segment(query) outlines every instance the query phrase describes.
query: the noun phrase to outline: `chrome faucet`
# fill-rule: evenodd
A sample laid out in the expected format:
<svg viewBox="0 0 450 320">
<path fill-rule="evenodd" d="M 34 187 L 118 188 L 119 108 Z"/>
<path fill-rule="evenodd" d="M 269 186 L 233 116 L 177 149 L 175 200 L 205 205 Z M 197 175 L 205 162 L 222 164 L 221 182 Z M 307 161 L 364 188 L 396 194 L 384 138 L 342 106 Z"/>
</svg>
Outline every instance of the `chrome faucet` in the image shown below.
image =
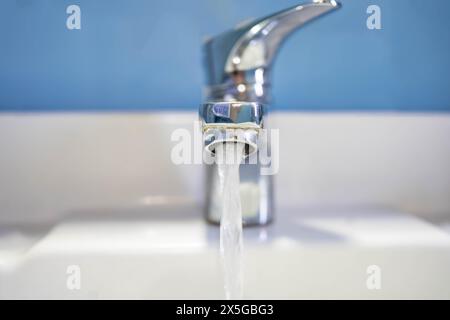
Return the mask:
<svg viewBox="0 0 450 320">
<path fill-rule="evenodd" d="M 310 21 L 340 7 L 339 3 L 333 0 L 316 0 L 312 2 L 296 6 L 240 26 L 207 40 L 204 46 L 204 55 L 207 74 L 207 84 L 205 92 L 207 102 L 200 107 L 200 118 L 203 124 L 204 149 L 214 156 L 214 146 L 218 143 L 232 140 L 244 143 L 247 156 L 258 151 L 258 144 L 262 143 L 259 138 L 259 130 L 264 128 L 265 108 L 270 101 L 269 93 L 271 88 L 270 75 L 271 67 L 279 47 L 288 35 Z M 268 224 L 273 218 L 273 187 L 271 175 L 261 175 L 261 165 L 244 163 L 240 167 L 243 226 Z M 206 217 L 209 222 L 220 223 L 221 206 L 216 165 L 207 165 L 207 184 Z M 246 134 L 235 135 L 225 132 L 227 128 L 249 129 Z"/>
</svg>

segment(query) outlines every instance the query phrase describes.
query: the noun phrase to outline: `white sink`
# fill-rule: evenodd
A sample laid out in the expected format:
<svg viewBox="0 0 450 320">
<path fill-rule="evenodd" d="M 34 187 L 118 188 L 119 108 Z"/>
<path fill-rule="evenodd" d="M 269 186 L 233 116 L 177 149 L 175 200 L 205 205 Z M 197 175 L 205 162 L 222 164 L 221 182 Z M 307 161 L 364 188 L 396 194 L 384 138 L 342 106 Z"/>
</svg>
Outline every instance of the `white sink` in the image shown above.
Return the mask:
<svg viewBox="0 0 450 320">
<path fill-rule="evenodd" d="M 0 298 L 139 298 L 225 298 L 218 252 L 218 227 L 205 224 L 201 216 L 201 203 L 204 197 L 202 167 L 198 165 L 177 166 L 169 160 L 172 146 L 171 133 L 178 128 L 193 129 L 192 121 L 198 117 L 194 112 L 181 114 L 163 113 L 98 113 L 0 114 Z M 442 214 L 450 220 L 450 178 L 450 115 L 344 114 L 323 114 L 279 113 L 271 117 L 273 128 L 280 128 L 280 173 L 275 177 L 277 210 L 275 223 L 265 228 L 245 229 L 245 298 L 450 298 L 450 233 L 423 221 Z M 368 267 L 374 265 L 381 270 L 381 289 L 368 290 Z M 80 290 L 71 283 L 79 270 Z M 398 208 L 393 211 L 367 208 Z"/>
<path fill-rule="evenodd" d="M 116 298 L 151 299 L 158 298 L 215 299 L 225 298 L 218 249 L 218 227 L 204 224 L 196 207 L 160 207 L 110 212 L 86 212 L 71 216 L 52 226 L 9 229 L 0 233 L 0 299 L 15 298 L 112 299 Z M 383 299 L 398 298 L 450 298 L 450 236 L 439 229 L 412 216 L 383 210 L 334 210 L 305 208 L 300 210 L 285 209 L 274 224 L 265 228 L 245 228 L 245 277 L 244 298 L 252 299 L 285 298 L 305 299 L 318 298 L 332 299 L 355 298 Z M 366 284 L 368 278 L 367 267 L 377 265 L 381 271 L 381 288 L 370 290 Z M 80 289 L 68 289 L 67 282 L 72 275 L 70 265 L 80 267 Z"/>
</svg>

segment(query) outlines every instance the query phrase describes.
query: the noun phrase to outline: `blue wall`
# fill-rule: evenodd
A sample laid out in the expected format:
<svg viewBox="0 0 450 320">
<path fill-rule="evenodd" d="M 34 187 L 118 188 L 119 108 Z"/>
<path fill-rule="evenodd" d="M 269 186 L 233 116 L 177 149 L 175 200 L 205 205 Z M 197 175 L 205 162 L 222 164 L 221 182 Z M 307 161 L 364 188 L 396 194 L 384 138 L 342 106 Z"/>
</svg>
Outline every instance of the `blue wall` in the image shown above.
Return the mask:
<svg viewBox="0 0 450 320">
<path fill-rule="evenodd" d="M 109 0 L 2 0 L 0 4 L 0 111 L 73 110 L 196 109 L 201 99 L 201 89 L 204 79 L 200 49 L 203 38 L 225 30 L 246 18 L 262 16 L 299 3 L 291 0 L 191 0 L 187 1 Z M 367 110 L 450 111 L 450 0 L 343 0 L 343 9 L 309 25 L 291 37 L 280 52 L 275 66 L 274 79 L 274 104 L 278 109 L 329 110 Z M 79 4 L 82 11 L 82 29 L 69 31 L 66 27 L 66 7 L 70 4 Z M 382 30 L 367 30 L 366 25 L 366 9 L 369 4 L 378 4 L 382 10 Z"/>
</svg>

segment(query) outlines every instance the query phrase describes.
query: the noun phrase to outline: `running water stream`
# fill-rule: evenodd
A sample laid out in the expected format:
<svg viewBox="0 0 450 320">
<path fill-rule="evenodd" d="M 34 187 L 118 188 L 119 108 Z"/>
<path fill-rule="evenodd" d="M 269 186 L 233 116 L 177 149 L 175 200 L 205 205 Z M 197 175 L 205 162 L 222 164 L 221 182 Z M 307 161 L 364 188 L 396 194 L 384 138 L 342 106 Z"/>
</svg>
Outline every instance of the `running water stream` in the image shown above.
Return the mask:
<svg viewBox="0 0 450 320">
<path fill-rule="evenodd" d="M 224 283 L 226 299 L 242 299 L 243 293 L 243 249 L 242 226 L 242 217 L 241 202 L 239 190 L 240 183 L 239 174 L 239 168 L 240 164 L 243 159 L 244 145 L 241 143 L 229 143 L 218 144 L 216 148 L 216 154 L 217 164 L 223 202 L 222 207 L 222 214 L 220 224 L 220 250 L 222 263 L 224 274 Z"/>
</svg>

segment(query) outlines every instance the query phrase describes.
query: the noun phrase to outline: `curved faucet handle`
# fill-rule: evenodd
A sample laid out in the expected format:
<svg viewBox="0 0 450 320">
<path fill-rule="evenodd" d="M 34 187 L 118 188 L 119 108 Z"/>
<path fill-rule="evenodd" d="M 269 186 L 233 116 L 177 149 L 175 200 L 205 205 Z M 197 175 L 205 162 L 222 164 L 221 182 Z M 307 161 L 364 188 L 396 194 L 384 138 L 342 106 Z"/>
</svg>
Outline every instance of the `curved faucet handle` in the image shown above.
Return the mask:
<svg viewBox="0 0 450 320">
<path fill-rule="evenodd" d="M 231 50 L 225 65 L 225 72 L 244 71 L 269 66 L 273 60 L 280 45 L 291 33 L 313 19 L 339 7 L 338 2 L 322 0 L 311 3 L 296 6 L 261 19 L 255 23 L 250 24 L 242 28 L 246 30 L 244 34 L 236 43 Z"/>
<path fill-rule="evenodd" d="M 251 22 L 219 35 L 207 41 L 204 46 L 208 75 L 208 86 L 213 87 L 217 86 L 222 87 L 219 91 L 223 93 L 223 86 L 231 83 L 245 85 L 259 81 L 255 77 L 266 77 L 266 71 L 270 66 L 282 42 L 294 31 L 310 21 L 340 7 L 339 3 L 333 0 L 315 0 L 310 3 L 299 5 Z M 257 74 L 247 75 L 247 71 L 260 69 Z M 215 93 L 216 98 L 220 98 L 220 94 Z M 236 77 L 237 72 L 241 74 Z"/>
</svg>

